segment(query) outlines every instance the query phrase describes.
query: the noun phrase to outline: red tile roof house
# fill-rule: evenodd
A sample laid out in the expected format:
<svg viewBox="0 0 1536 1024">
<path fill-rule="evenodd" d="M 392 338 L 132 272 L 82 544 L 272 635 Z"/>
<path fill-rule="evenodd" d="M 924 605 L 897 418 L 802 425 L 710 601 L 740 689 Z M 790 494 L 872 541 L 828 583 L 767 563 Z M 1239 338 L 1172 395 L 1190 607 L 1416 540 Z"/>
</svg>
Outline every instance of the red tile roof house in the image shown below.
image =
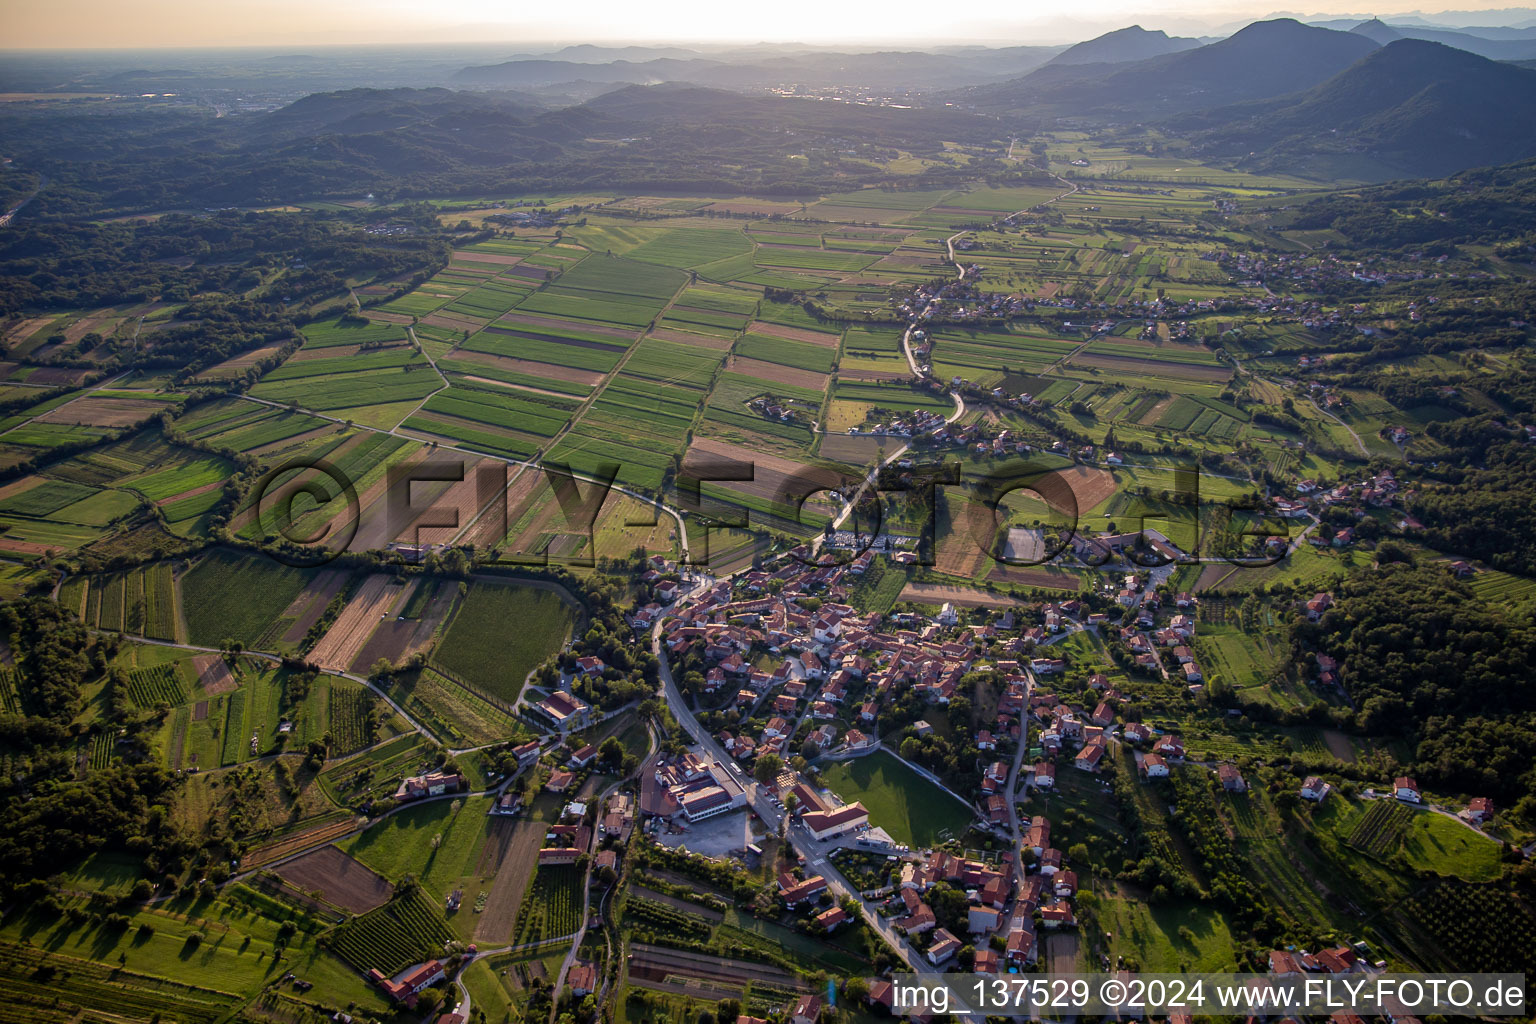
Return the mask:
<svg viewBox="0 0 1536 1024">
<path fill-rule="evenodd" d="M 831 932 L 839 925 L 849 919 L 847 914 L 840 906 L 835 906 L 815 916 L 817 923 L 827 932 Z"/>
<path fill-rule="evenodd" d="M 1097 772 L 1106 748 L 1102 743 L 1095 742 L 1089 744 L 1079 751 L 1074 762 L 1078 769 L 1089 772 Z"/>
<path fill-rule="evenodd" d="M 1467 808 L 1460 813 L 1461 817 L 1470 823 L 1481 824 L 1491 821 L 1495 816 L 1495 804 L 1490 798 L 1478 797 L 1470 800 Z"/>
<path fill-rule="evenodd" d="M 807 994 L 800 997 L 793 1008 L 790 1018 L 792 1024 L 816 1024 L 819 1019 L 822 1007 L 822 1001 L 819 996 L 812 994 Z"/>
<path fill-rule="evenodd" d="M 1247 785 L 1240 771 L 1233 765 L 1223 764 L 1218 766 L 1217 773 L 1224 790 L 1231 792 L 1243 792 L 1247 790 Z"/>
<path fill-rule="evenodd" d="M 465 784 L 464 776 L 456 772 L 434 772 L 427 775 L 405 778 L 394 795 L 397 801 L 411 800 L 459 791 Z"/>
<path fill-rule="evenodd" d="M 1037 939 L 1032 927 L 1026 922 L 1018 922 L 1008 935 L 1005 951 L 1007 959 L 1011 964 L 1018 965 L 1033 963 L 1037 958 Z"/>
<path fill-rule="evenodd" d="M 792 908 L 813 898 L 827 889 L 827 882 L 822 876 L 817 875 L 798 883 L 787 873 L 779 878 L 780 894 L 787 907 Z"/>
<path fill-rule="evenodd" d="M 802 815 L 802 822 L 813 837 L 819 840 L 833 837 L 855 830 L 868 822 L 868 812 L 859 801 L 824 812 L 814 811 Z"/>
<path fill-rule="evenodd" d="M 961 940 L 946 930 L 941 928 L 934 932 L 933 940 L 926 954 L 927 958 L 932 964 L 937 965 L 945 962 L 954 956 L 963 945 Z"/>
<path fill-rule="evenodd" d="M 567 985 L 575 996 L 582 997 L 597 990 L 598 973 L 596 967 L 591 964 L 578 962 L 569 969 L 567 976 Z"/>
<path fill-rule="evenodd" d="M 1404 776 L 1395 779 L 1393 785 L 1395 797 L 1399 800 L 1416 804 L 1421 802 L 1421 795 L 1418 785 L 1414 779 Z"/>
<path fill-rule="evenodd" d="M 401 976 L 398 981 L 392 980 L 377 969 L 370 970 L 368 977 L 394 1001 L 403 1004 L 409 1008 L 414 1008 L 417 995 L 424 989 L 445 977 L 444 965 L 434 958 L 412 969 Z"/>
</svg>

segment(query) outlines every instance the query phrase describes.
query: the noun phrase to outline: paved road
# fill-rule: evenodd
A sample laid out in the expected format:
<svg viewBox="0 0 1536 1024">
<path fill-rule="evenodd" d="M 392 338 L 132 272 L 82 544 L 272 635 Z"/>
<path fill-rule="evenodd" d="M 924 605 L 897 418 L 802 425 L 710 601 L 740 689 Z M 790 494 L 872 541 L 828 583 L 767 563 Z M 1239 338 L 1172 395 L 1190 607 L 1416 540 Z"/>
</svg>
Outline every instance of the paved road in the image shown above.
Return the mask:
<svg viewBox="0 0 1536 1024">
<path fill-rule="evenodd" d="M 730 769 L 745 786 L 750 807 L 773 833 L 778 833 L 785 816 L 773 803 L 767 790 L 742 772 L 735 762 L 697 720 L 689 709 L 672 675 L 666 653 L 659 641 L 659 625 L 653 633 L 653 651 L 658 658 L 664 698 L 681 726 L 705 753 Z M 794 850 L 803 856 L 813 871 L 825 877 L 834 896 L 839 900 L 850 898 L 856 901 L 867 924 L 885 939 L 914 972 L 922 974 L 941 973 L 896 933 L 894 927 L 859 896 L 858 890 L 852 886 L 826 857 L 831 847 L 818 843 L 801 824 L 792 822 L 786 830 L 786 839 Z"/>
</svg>

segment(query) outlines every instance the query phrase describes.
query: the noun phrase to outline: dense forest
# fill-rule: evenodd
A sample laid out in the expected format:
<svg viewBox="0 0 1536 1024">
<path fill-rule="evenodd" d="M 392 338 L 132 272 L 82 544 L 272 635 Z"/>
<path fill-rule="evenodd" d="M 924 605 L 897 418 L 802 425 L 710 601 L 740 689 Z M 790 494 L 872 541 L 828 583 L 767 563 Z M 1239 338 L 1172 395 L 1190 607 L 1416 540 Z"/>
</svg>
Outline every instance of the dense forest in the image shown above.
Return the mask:
<svg viewBox="0 0 1536 1024">
<path fill-rule="evenodd" d="M 150 220 L 22 222 L 0 237 L 0 316 L 22 309 L 75 308 L 147 301 L 181 302 L 208 292 L 241 293 L 267 286 L 288 305 L 342 291 L 349 275 L 362 273 L 387 279 L 403 275 L 428 275 L 447 261 L 447 249 L 429 208 L 406 206 L 389 212 L 389 223 L 409 230 L 385 235 L 368 234 L 361 214 L 298 213 L 281 215 L 250 213 L 170 214 Z"/>
<path fill-rule="evenodd" d="M 1536 798 L 1536 623 L 1536 609 L 1495 607 L 1481 600 L 1440 566 L 1390 563 L 1361 572 L 1337 587 L 1334 604 L 1316 623 L 1299 619 L 1292 631 L 1293 657 L 1304 664 L 1315 651 L 1339 660 L 1343 679 L 1356 710 L 1354 724 L 1364 732 L 1385 736 L 1408 736 L 1414 743 L 1420 781 L 1456 790 L 1494 795 L 1504 802 Z"/>
<path fill-rule="evenodd" d="M 924 188 L 983 176 L 1014 181 L 1039 173 L 998 159 L 937 165 L 916 176 L 891 176 L 877 164 L 903 150 L 942 158 L 945 142 L 997 143 L 995 122 L 949 109 L 919 110 L 750 97 L 701 87 L 623 88 L 576 107 L 541 112 L 507 96 L 432 89 L 356 90 L 313 95 L 269 114 L 220 119 L 179 108 L 147 107 L 125 115 L 45 104 L 0 111 L 0 130 L 19 165 L 46 173 L 51 182 L 28 215 L 45 218 L 113 211 L 261 205 L 370 193 L 380 200 L 433 196 L 504 194 L 589 188 L 712 191 L 805 197 L 871 182 Z"/>
</svg>

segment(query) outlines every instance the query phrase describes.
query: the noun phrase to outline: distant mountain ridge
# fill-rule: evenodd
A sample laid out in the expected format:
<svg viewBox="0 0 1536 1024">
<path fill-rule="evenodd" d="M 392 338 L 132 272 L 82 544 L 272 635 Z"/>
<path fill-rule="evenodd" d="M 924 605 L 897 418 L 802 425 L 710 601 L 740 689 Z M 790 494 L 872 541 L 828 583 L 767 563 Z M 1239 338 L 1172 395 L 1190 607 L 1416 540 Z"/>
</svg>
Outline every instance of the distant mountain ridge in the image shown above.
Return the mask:
<svg viewBox="0 0 1536 1024">
<path fill-rule="evenodd" d="M 899 94 L 914 90 L 952 89 L 1019 76 L 1041 66 L 1060 52 L 1060 47 L 1005 47 L 953 53 L 917 51 L 842 52 L 812 51 L 737 61 L 716 56 L 656 57 L 638 60 L 616 59 L 598 63 L 554 58 L 516 59 L 495 64 L 465 67 L 451 78 L 455 87 L 539 89 L 576 82 L 619 84 L 653 84 L 679 82 L 729 89 L 756 90 L 796 84 L 813 88 L 861 88 Z"/>
<path fill-rule="evenodd" d="M 1495 60 L 1519 60 L 1536 58 L 1536 33 L 1492 38 L 1481 36 L 1474 32 L 1424 28 L 1410 25 L 1395 25 L 1376 18 L 1356 26 L 1349 31 L 1365 36 L 1382 45 L 1405 38 L 1436 42 Z"/>
<path fill-rule="evenodd" d="M 1049 61 L 1049 65 L 1076 65 L 1098 63 L 1112 64 L 1145 59 L 1194 48 L 1202 44 L 1197 38 L 1171 37 L 1161 30 L 1148 31 L 1139 25 L 1132 25 L 1073 45 Z"/>
<path fill-rule="evenodd" d="M 1214 110 L 1174 124 L 1177 130 L 1205 129 L 1194 136 L 1197 151 L 1267 170 L 1307 170 L 1323 176 L 1389 177 L 1446 175 L 1471 167 L 1503 164 L 1536 156 L 1536 72 L 1432 42 L 1406 38 L 1393 41 L 1322 84 L 1299 94 Z"/>
<path fill-rule="evenodd" d="M 1378 47 L 1376 43 L 1362 35 L 1309 27 L 1291 19 L 1253 23 L 1226 39 L 1196 48 L 1117 65 L 1050 65 L 1021 78 L 994 86 L 979 86 L 957 97 L 986 112 L 1023 111 L 1060 115 L 1110 114 L 1116 117 L 1154 118 L 1172 116 L 1242 101 L 1262 99 L 1306 90 L 1335 75 Z"/>
</svg>

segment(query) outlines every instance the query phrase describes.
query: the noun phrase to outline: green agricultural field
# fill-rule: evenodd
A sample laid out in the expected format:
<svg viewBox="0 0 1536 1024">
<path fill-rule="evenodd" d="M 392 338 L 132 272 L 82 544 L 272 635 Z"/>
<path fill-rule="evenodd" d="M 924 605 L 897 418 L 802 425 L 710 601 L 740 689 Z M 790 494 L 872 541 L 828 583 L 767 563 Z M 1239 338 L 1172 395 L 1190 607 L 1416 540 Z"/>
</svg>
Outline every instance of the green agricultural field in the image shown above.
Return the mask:
<svg viewBox="0 0 1536 1024">
<path fill-rule="evenodd" d="M 509 703 L 519 698 L 526 676 L 541 662 L 560 649 L 571 633 L 578 614 L 556 591 L 513 583 L 492 583 L 475 581 L 469 587 L 433 656 L 434 664 L 452 678 L 461 679 L 477 690 Z"/>
<path fill-rule="evenodd" d="M 302 590 L 312 572 L 283 565 L 264 555 L 240 554 L 215 548 L 202 558 L 181 581 L 182 605 L 190 642 L 214 647 L 228 639 L 237 640 L 249 647 L 255 647 L 268 629 Z"/>
<path fill-rule="evenodd" d="M 1136 960 L 1143 971 L 1174 973 L 1235 971 L 1239 967 L 1229 926 L 1219 911 L 1203 905 L 1171 900 L 1153 906 L 1139 899 L 1106 896 L 1101 898 L 1099 916 L 1102 927 L 1113 934 L 1110 951 L 1112 957 L 1119 955 Z"/>
<path fill-rule="evenodd" d="M 1498 878 L 1503 871 L 1499 845 L 1460 822 L 1432 811 L 1417 811 L 1402 838 L 1402 852 L 1413 867 L 1472 882 L 1486 882 Z"/>
<path fill-rule="evenodd" d="M 627 252 L 625 258 L 680 268 L 697 267 L 707 263 L 750 252 L 753 247 L 751 241 L 738 231 L 684 228 L 672 230 Z"/>
<path fill-rule="evenodd" d="M 882 751 L 875 754 L 831 764 L 822 771 L 821 782 L 847 802 L 861 801 L 869 812 L 871 823 L 885 829 L 896 840 L 916 848 L 924 848 L 962 835 L 974 816 L 974 812 L 962 802 L 928 781 L 892 754 Z"/>
<path fill-rule="evenodd" d="M 358 835 L 342 842 L 337 846 L 388 879 L 397 880 L 409 874 L 418 878 L 435 907 L 441 907 L 445 898 L 456 888 L 472 893 L 475 888 L 488 888 L 494 871 L 494 858 L 482 866 L 481 851 L 491 835 L 496 819 L 486 813 L 491 799 L 483 797 L 433 801 L 404 809 Z M 461 912 L 453 917 L 452 926 L 467 938 L 473 935 L 475 916 Z"/>
</svg>

